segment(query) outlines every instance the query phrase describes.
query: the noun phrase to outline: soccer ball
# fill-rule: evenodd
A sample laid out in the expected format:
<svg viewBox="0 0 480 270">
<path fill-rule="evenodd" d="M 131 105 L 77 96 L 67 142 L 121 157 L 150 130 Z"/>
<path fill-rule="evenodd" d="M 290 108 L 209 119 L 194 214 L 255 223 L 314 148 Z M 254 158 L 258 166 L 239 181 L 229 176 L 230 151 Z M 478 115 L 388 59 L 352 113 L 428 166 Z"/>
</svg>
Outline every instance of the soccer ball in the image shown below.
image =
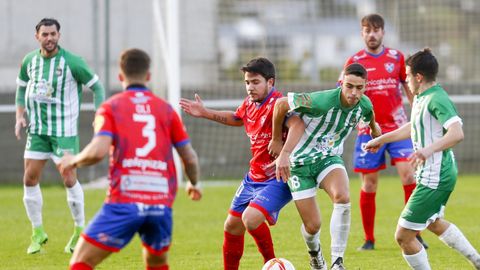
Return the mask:
<svg viewBox="0 0 480 270">
<path fill-rule="evenodd" d="M 295 268 L 291 262 L 283 258 L 273 258 L 266 262 L 264 266 L 263 265 L 262 270 L 295 270 Z"/>
</svg>

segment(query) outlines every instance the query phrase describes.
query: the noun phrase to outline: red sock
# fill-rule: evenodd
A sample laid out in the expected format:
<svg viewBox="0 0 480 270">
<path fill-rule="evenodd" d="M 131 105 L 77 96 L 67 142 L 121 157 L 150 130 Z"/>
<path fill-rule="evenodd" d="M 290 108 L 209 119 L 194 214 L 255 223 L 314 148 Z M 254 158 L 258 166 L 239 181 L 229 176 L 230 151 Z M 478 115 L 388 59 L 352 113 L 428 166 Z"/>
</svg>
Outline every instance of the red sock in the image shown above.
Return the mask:
<svg viewBox="0 0 480 270">
<path fill-rule="evenodd" d="M 376 192 L 370 193 L 366 192 L 362 190 L 360 192 L 360 207 L 362 220 L 365 236 L 365 240 L 375 242 L 374 235 L 374 222 L 375 218 L 376 206 L 375 200 Z"/>
<path fill-rule="evenodd" d="M 224 232 L 223 254 L 224 266 L 224 270 L 238 270 L 241 258 L 243 254 L 244 246 L 244 235 L 233 235 L 225 231 Z"/>
<path fill-rule="evenodd" d="M 93 270 L 93 267 L 92 267 L 85 263 L 81 262 L 76 262 L 78 263 L 75 263 L 71 265 L 70 266 L 70 270 Z"/>
<path fill-rule="evenodd" d="M 157 266 L 153 267 L 155 266 L 146 266 L 146 270 L 169 270 L 169 268 L 168 264 L 164 264 L 166 265 Z"/>
<path fill-rule="evenodd" d="M 257 245 L 259 252 L 263 255 L 264 261 L 265 262 L 275 257 L 273 243 L 268 225 L 264 222 L 262 224 L 255 229 L 248 232 L 251 234 L 255 241 Z"/>
<path fill-rule="evenodd" d="M 404 197 L 405 205 L 408 201 L 408 200 L 416 186 L 416 185 L 414 182 L 413 184 L 405 185 L 403 185 L 404 193 Z"/>
</svg>

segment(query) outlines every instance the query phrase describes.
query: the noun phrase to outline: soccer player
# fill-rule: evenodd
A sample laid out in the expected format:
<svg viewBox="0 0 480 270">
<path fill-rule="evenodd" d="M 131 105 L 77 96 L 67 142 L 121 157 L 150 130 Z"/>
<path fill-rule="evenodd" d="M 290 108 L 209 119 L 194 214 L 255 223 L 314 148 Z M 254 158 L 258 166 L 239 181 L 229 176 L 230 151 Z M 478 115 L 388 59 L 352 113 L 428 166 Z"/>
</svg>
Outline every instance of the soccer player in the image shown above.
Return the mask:
<svg viewBox="0 0 480 270">
<path fill-rule="evenodd" d="M 385 32 L 383 18 L 377 14 L 371 14 L 362 18 L 361 23 L 362 29 L 361 33 L 366 47 L 347 60 L 345 66 L 354 63 L 361 63 L 368 72 L 368 79 L 365 93 L 372 102 L 376 119 L 384 133 L 390 132 L 398 128 L 407 122 L 407 116 L 402 101 L 402 95 L 401 90 L 402 86 L 409 101 L 412 102 L 413 97 L 405 81 L 405 67 L 403 54 L 397 50 L 383 46 L 383 39 Z M 379 177 L 379 171 L 386 168 L 385 155 L 387 151 L 391 160 L 391 164 L 396 166 L 398 174 L 402 183 L 404 192 L 404 202 L 407 202 L 415 186 L 415 181 L 413 177 L 413 170 L 407 162 L 407 158 L 412 152 L 412 145 L 410 140 L 405 140 L 384 145 L 377 153 L 366 152 L 363 148 L 364 144 L 371 139 L 368 126 L 359 124 L 358 135 L 355 143 L 354 158 L 354 171 L 361 173 L 360 207 L 365 239 L 364 243 L 358 250 L 373 250 L 375 241 L 374 232 L 376 205 L 375 200 Z M 419 235 L 419 240 L 423 241 Z"/>
<path fill-rule="evenodd" d="M 166 101 L 155 96 L 146 86 L 150 78 L 150 58 L 144 51 L 137 49 L 130 49 L 123 52 L 120 59 L 120 71 L 119 78 L 125 91 L 115 95 L 101 105 L 95 116 L 95 136 L 87 146 L 78 154 L 74 156 L 66 154 L 61 161 L 61 169 L 64 174 L 69 174 L 73 168 L 96 164 L 110 151 L 110 187 L 106 201 L 84 232 L 75 250 L 70 262 L 70 270 L 85 270 L 92 269 L 113 252 L 117 252 L 125 246 L 138 231 L 143 244 L 143 255 L 147 270 L 168 270 L 167 253 L 171 242 L 172 224 L 172 204 L 176 195 L 177 186 L 176 171 L 171 148 L 175 147 L 183 162 L 186 173 L 190 181 L 187 185 L 187 191 L 191 199 L 199 200 L 202 194 L 199 188 L 199 167 L 196 153 L 189 142 L 189 138 L 178 115 Z"/>
<path fill-rule="evenodd" d="M 455 249 L 467 258 L 476 268 L 480 270 L 480 255 L 456 226 L 444 219 L 444 212 L 446 204 L 455 186 L 458 171 L 452 148 L 464 138 L 461 119 L 447 93 L 436 81 L 438 70 L 438 63 L 430 49 L 426 48 L 410 56 L 406 61 L 406 72 L 409 89 L 415 95 L 411 115 L 411 120 L 400 128 L 370 141 L 365 145 L 365 149 L 374 152 L 381 148 L 383 144 L 411 138 L 415 151 L 409 158 L 410 164 L 416 168 L 415 177 L 417 181 L 417 185 L 399 218 L 396 234 L 396 239 L 409 266 L 413 269 L 431 269 L 429 263 L 426 251 L 416 238 L 417 232 L 427 229 L 439 236 L 440 240 L 450 247 Z"/>
<path fill-rule="evenodd" d="M 252 235 L 265 262 L 275 257 L 274 249 L 270 231 L 265 220 L 271 225 L 275 225 L 280 210 L 292 199 L 287 184 L 276 180 L 274 169 L 267 167 L 273 160 L 267 149 L 268 144 L 272 136 L 272 115 L 275 102 L 283 95 L 275 89 L 275 67 L 267 58 L 253 58 L 247 65 L 241 68 L 244 73 L 245 86 L 248 95 L 236 111 L 219 111 L 206 108 L 197 94 L 195 100 L 181 99 L 180 105 L 185 112 L 195 117 L 205 118 L 228 126 L 245 126 L 245 130 L 250 140 L 252 156 L 249 169 L 237 191 L 232 201 L 224 226 L 224 237 L 223 250 L 224 270 L 238 270 L 244 247 L 244 235 L 246 230 Z M 291 116 L 286 123 L 294 133 L 303 124 L 297 116 Z"/>
<path fill-rule="evenodd" d="M 350 201 L 348 177 L 342 158 L 343 144 L 350 133 L 362 120 L 371 127 L 371 135 L 375 137 L 381 134 L 380 127 L 376 124 L 372 105 L 369 99 L 364 95 L 367 79 L 367 72 L 361 64 L 353 63 L 344 69 L 341 87 L 334 89 L 309 93 L 288 93 L 288 98 L 282 98 L 277 101 L 274 111 L 272 144 L 268 148 L 277 153 L 277 149 L 281 149 L 279 156 L 276 161 L 276 171 L 277 177 L 287 181 L 298 211 L 302 220 L 301 231 L 310 255 L 310 263 L 311 269 L 327 270 L 327 266 L 322 254 L 319 240 L 321 223 L 320 214 L 316 201 L 317 188 L 324 189 L 333 202 L 333 210 L 330 223 L 331 245 L 331 269 L 345 269 L 343 259 L 350 228 Z M 294 111 L 299 113 L 304 123 L 304 131 L 300 134 L 301 138 L 297 144 L 288 142 L 291 139 L 297 142 L 298 138 L 289 137 L 283 148 L 278 148 L 281 144 L 281 126 L 288 111 Z"/>
<path fill-rule="evenodd" d="M 99 80 L 82 58 L 71 53 L 58 45 L 60 34 L 60 25 L 57 20 L 50 18 L 44 18 L 37 24 L 35 36 L 41 47 L 29 53 L 24 57 L 17 80 L 15 136 L 21 140 L 21 129 L 26 127 L 28 122 L 26 145 L 24 155 L 24 195 L 23 199 L 28 217 L 32 224 L 33 231 L 27 253 L 31 254 L 39 252 L 48 239 L 43 227 L 42 214 L 43 199 L 39 184 L 42 171 L 48 159 L 52 159 L 57 165 L 65 152 L 79 153 L 78 120 L 80 109 L 82 85 L 90 87 L 94 94 L 94 101 L 96 109 L 104 101 L 105 91 Z M 75 223 L 74 232 L 64 250 L 68 253 L 72 253 L 85 224 L 84 209 L 84 196 L 83 191 L 75 172 L 62 177 L 67 193 L 67 202 L 69 206 Z M 26 110 L 28 121 L 24 116 Z"/>
</svg>

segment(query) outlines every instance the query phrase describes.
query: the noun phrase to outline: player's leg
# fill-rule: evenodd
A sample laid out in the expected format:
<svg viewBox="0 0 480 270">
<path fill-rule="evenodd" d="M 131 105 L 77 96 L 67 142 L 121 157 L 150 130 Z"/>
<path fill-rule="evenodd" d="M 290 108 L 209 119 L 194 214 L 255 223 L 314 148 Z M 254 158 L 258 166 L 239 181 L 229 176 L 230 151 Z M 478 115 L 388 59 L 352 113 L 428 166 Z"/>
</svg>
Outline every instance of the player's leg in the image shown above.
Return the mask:
<svg viewBox="0 0 480 270">
<path fill-rule="evenodd" d="M 480 256 L 478 252 L 471 244 L 465 236 L 456 225 L 447 221 L 442 218 L 440 218 L 428 226 L 429 230 L 437 235 L 441 241 L 451 248 L 457 250 L 461 254 L 467 258 L 476 268 L 476 269 L 480 269 Z"/>
<path fill-rule="evenodd" d="M 77 246 L 70 260 L 70 270 L 89 270 L 94 269 L 96 265 L 100 263 L 112 253 L 112 252 L 101 248 L 94 245 L 88 242 L 81 238 L 78 242 Z"/>
<path fill-rule="evenodd" d="M 239 268 L 240 260 L 243 254 L 244 246 L 244 235 L 246 229 L 242 221 L 242 214 L 245 210 L 253 197 L 254 191 L 248 180 L 248 176 L 246 176 L 238 188 L 234 197 L 232 200 L 228 215 L 224 224 L 224 238 L 222 250 L 223 250 L 223 254 L 224 270 L 235 270 Z"/>
<path fill-rule="evenodd" d="M 291 171 L 291 176 L 288 181 L 289 187 L 298 212 L 302 220 L 301 233 L 307 247 L 310 258 L 310 265 L 311 269 L 327 270 L 327 266 L 322 253 L 320 242 L 320 233 L 321 223 L 320 212 L 316 200 L 316 193 L 318 186 L 315 176 L 319 173 L 311 167 L 314 166 L 300 166 L 298 167 L 293 167 Z"/>
<path fill-rule="evenodd" d="M 318 177 L 320 183 L 320 187 L 326 191 L 333 203 L 333 209 L 330 224 L 331 243 L 332 269 L 344 269 L 343 260 L 347 244 L 350 229 L 351 217 L 351 208 L 349 191 L 348 176 L 344 167 L 343 162 L 340 157 L 328 157 L 327 162 L 330 158 L 330 163 L 322 171 Z"/>
<path fill-rule="evenodd" d="M 370 135 L 363 134 L 358 136 L 355 143 L 355 148 L 353 157 L 354 163 L 354 171 L 361 173 L 361 185 L 359 201 L 360 210 L 364 232 L 365 242 L 358 250 L 370 250 L 374 249 L 374 244 L 375 240 L 374 235 L 374 226 L 376 210 L 376 200 L 375 200 L 378 183 L 378 171 L 382 170 L 386 167 L 385 162 L 385 146 L 382 146 L 377 153 L 370 153 L 363 148 L 366 143 L 372 139 Z"/>
<path fill-rule="evenodd" d="M 244 224 L 247 230 L 254 239 L 260 252 L 263 257 L 265 262 L 275 257 L 273 242 L 269 228 L 265 221 L 266 219 L 270 225 L 274 225 L 277 221 L 279 212 L 291 199 L 291 194 L 287 184 L 274 180 L 258 183 L 251 183 L 255 189 L 255 195 L 249 205 L 243 213 L 242 218 Z"/>
<path fill-rule="evenodd" d="M 24 189 L 24 195 L 23 199 L 28 218 L 32 224 L 32 231 L 31 242 L 26 252 L 29 254 L 37 253 L 41 250 L 41 246 L 47 242 L 48 237 L 44 230 L 43 226 L 42 213 L 43 199 L 39 183 L 42 171 L 47 161 L 51 155 L 51 149 L 48 143 L 45 139 L 45 136 L 41 136 L 28 134 L 24 157 L 24 175 L 23 179 Z"/>
<path fill-rule="evenodd" d="M 68 253 L 72 253 L 83 229 L 85 225 L 84 202 L 84 193 L 79 181 L 77 179 L 76 169 L 70 174 L 61 176 L 67 193 L 67 203 L 70 209 L 71 214 L 74 221 L 74 226 L 73 233 L 63 250 Z M 52 158 L 57 165 L 57 169 L 59 169 L 58 164 L 64 152 L 68 152 L 71 154 L 75 154 L 79 152 L 79 139 L 77 135 L 73 137 L 51 137 L 52 142 L 53 154 Z"/>
<path fill-rule="evenodd" d="M 138 231 L 142 240 L 143 248 L 143 256 L 145 265 L 147 270 L 169 270 L 168 259 L 168 251 L 172 238 L 172 228 L 173 224 L 172 213 L 172 209 L 162 205 L 153 205 L 151 206 L 146 206 L 143 211 L 147 218 Z"/>
<path fill-rule="evenodd" d="M 412 269 L 421 270 L 430 270 L 430 267 L 426 250 L 424 248 L 416 238 L 419 231 L 405 228 L 399 225 L 395 234 L 396 240 L 400 247 L 402 251 L 403 256 L 407 263 Z"/>
<path fill-rule="evenodd" d="M 151 253 L 145 248 L 143 248 L 143 254 L 146 267 L 146 270 L 169 270 L 169 267 L 167 259 L 168 257 L 168 252 L 165 252 L 160 255 L 155 255 Z"/>
</svg>

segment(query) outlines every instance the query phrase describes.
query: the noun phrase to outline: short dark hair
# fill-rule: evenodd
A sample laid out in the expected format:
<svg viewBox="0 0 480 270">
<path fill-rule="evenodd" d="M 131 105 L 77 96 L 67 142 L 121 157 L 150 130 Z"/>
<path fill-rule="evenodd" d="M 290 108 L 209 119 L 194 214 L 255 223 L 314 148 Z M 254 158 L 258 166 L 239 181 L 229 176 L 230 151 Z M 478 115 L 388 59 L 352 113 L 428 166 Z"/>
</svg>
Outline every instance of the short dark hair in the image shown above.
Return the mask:
<svg viewBox="0 0 480 270">
<path fill-rule="evenodd" d="M 60 31 L 60 24 L 56 19 L 52 18 L 43 18 L 35 27 L 37 34 L 41 26 L 48 26 L 55 25 L 57 29 L 57 31 Z"/>
<path fill-rule="evenodd" d="M 150 68 L 150 64 L 151 60 L 147 53 L 139 49 L 134 48 L 123 51 L 121 55 L 120 60 L 120 68 L 126 77 L 131 78 L 137 78 L 143 76 L 147 74 Z"/>
<path fill-rule="evenodd" d="M 344 75 L 354 75 L 362 78 L 366 80 L 367 78 L 367 72 L 364 66 L 358 63 L 353 63 L 349 65 L 344 69 Z"/>
<path fill-rule="evenodd" d="M 378 14 L 371 14 L 364 16 L 361 21 L 361 26 L 363 27 L 367 27 L 371 26 L 371 27 L 384 29 L 384 24 L 385 24 L 384 20 L 382 16 Z"/>
<path fill-rule="evenodd" d="M 431 49 L 427 47 L 421 50 L 410 56 L 406 60 L 406 65 L 410 67 L 412 74 L 419 74 L 423 75 L 426 80 L 430 82 L 435 81 L 438 73 L 439 65 L 437 60 L 433 54 L 432 55 Z"/>
<path fill-rule="evenodd" d="M 271 78 L 275 79 L 275 68 L 272 62 L 266 58 L 262 57 L 258 57 L 249 61 L 246 65 L 241 68 L 241 71 L 245 72 L 249 72 L 259 74 L 267 80 Z"/>
</svg>

